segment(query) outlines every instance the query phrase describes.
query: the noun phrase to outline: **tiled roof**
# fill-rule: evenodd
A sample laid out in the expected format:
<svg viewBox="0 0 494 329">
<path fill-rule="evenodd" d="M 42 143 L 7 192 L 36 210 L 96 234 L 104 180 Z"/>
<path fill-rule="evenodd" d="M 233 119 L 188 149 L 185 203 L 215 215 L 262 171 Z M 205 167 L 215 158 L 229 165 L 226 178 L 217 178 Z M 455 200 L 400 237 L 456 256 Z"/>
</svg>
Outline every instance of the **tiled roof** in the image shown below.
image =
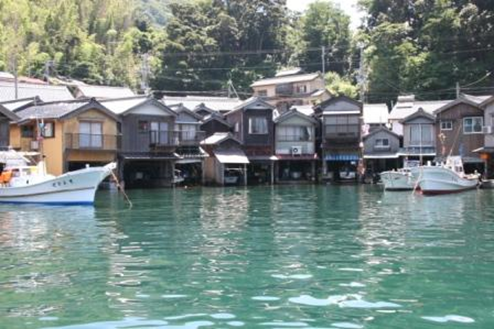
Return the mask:
<svg viewBox="0 0 494 329">
<path fill-rule="evenodd" d="M 217 111 L 229 111 L 233 109 L 242 102 L 239 98 L 217 97 L 212 97 L 190 96 L 181 97 L 173 96 L 163 96 L 162 101 L 167 105 L 172 105 L 180 103 L 185 107 L 189 109 L 194 110 L 198 105 L 204 104 L 208 108 Z"/>
<path fill-rule="evenodd" d="M 363 104 L 363 120 L 365 124 L 386 124 L 388 121 L 389 113 L 387 105 L 383 103 L 378 104 Z"/>
<path fill-rule="evenodd" d="M 73 95 L 70 92 L 66 86 L 59 86 L 40 84 L 18 83 L 18 99 L 32 98 L 37 96 L 41 99 L 46 102 L 66 100 L 70 100 L 74 99 Z M 0 101 L 8 101 L 16 99 L 15 94 L 15 86 L 13 82 L 0 81 Z"/>
<path fill-rule="evenodd" d="M 300 82 L 311 81 L 321 76 L 320 75 L 319 73 L 312 73 L 310 74 L 304 74 L 284 76 L 278 77 L 270 78 L 259 80 L 250 85 L 252 86 L 250 87 L 258 87 L 272 85 L 288 83 L 293 83 Z"/>
<path fill-rule="evenodd" d="M 416 112 L 421 108 L 427 113 L 434 114 L 434 111 L 453 101 L 453 100 L 424 101 L 414 101 L 410 100 L 402 101 L 399 100 L 395 105 L 392 110 L 389 114 L 389 120 L 401 120 L 407 117 Z"/>
<path fill-rule="evenodd" d="M 31 106 L 25 109 L 21 110 L 15 113 L 20 117 L 20 120 L 24 120 L 33 118 L 46 119 L 56 119 L 68 114 L 71 112 L 76 110 L 89 103 L 91 101 L 85 100 L 78 101 L 73 101 L 59 102 L 45 103 Z"/>
<path fill-rule="evenodd" d="M 82 94 L 78 97 L 94 98 L 99 99 L 108 99 L 129 97 L 136 96 L 134 92 L 130 88 L 126 87 L 103 86 L 89 85 L 78 85 L 77 90 Z"/>
</svg>

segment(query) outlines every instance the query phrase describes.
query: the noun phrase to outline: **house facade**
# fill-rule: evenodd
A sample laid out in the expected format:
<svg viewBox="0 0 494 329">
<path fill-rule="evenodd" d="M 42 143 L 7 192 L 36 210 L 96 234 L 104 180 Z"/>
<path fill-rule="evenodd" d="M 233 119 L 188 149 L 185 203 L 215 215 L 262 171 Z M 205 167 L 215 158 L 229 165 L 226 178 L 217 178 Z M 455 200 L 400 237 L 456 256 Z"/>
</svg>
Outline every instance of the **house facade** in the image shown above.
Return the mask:
<svg viewBox="0 0 494 329">
<path fill-rule="evenodd" d="M 484 161 L 476 151 L 484 146 L 484 109 L 476 103 L 464 98 L 459 98 L 435 111 L 436 119 L 435 135 L 437 136 L 436 143 L 436 148 L 438 152 L 438 161 L 444 161 L 445 157 L 449 155 L 454 155 L 461 156 L 466 173 L 476 171 L 483 173 L 485 169 L 485 165 Z"/>
<path fill-rule="evenodd" d="M 10 123 L 16 121 L 20 118 L 8 109 L 0 104 L 0 150 L 8 148 L 10 144 Z"/>
<path fill-rule="evenodd" d="M 119 161 L 119 175 L 124 182 L 126 187 L 168 187 L 174 183 L 175 162 L 181 158 L 175 152 L 180 143 L 180 135 L 175 129 L 177 114 L 167 106 L 153 98 L 143 97 L 126 98 L 102 101 L 104 105 L 120 118 L 121 122 L 122 145 L 118 155 Z"/>
<path fill-rule="evenodd" d="M 387 128 L 382 126 L 377 128 L 376 128 L 371 132 L 363 137 L 364 148 L 363 155 L 366 178 L 372 178 L 376 175 L 384 171 L 401 168 L 402 164 L 399 153 L 400 149 L 401 137 Z"/>
<path fill-rule="evenodd" d="M 362 147 L 361 142 L 362 114 L 363 104 L 345 96 L 341 96 L 327 100 L 316 107 L 316 114 L 320 121 L 321 127 L 321 134 L 320 138 L 322 162 L 322 179 L 325 180 L 341 182 L 356 182 L 358 177 L 358 170 L 361 165 Z"/>
<path fill-rule="evenodd" d="M 330 98 L 331 94 L 326 90 L 323 76 L 319 73 L 313 73 L 307 74 L 298 69 L 278 73 L 275 77 L 256 81 L 251 86 L 255 95 L 253 96 L 262 98 L 272 105 L 283 111 L 288 109 L 293 105 L 311 105 L 317 102 L 321 102 Z"/>
<path fill-rule="evenodd" d="M 222 114 L 215 112 L 206 115 L 202 118 L 200 127 L 201 131 L 204 131 L 205 137 L 211 136 L 216 133 L 225 133 L 232 132 L 233 128 L 224 118 Z"/>
<path fill-rule="evenodd" d="M 275 164 L 275 182 L 313 182 L 316 178 L 316 164 L 319 159 L 317 155 L 315 146 L 316 140 L 315 132 L 319 122 L 312 117 L 307 116 L 299 112 L 294 108 L 278 116 L 274 119 L 275 127 L 275 155 L 278 160 Z"/>
<path fill-rule="evenodd" d="M 484 126 L 483 130 L 484 134 L 484 143 L 483 147 L 475 151 L 480 154 L 480 158 L 485 162 L 485 177 L 490 179 L 494 178 L 494 96 L 491 96 L 484 101 L 480 106 L 484 111 Z"/>
<path fill-rule="evenodd" d="M 43 103 L 31 106 L 16 112 L 20 120 L 10 125 L 10 144 L 14 149 L 22 151 L 34 151 L 46 156 L 46 163 L 48 172 L 54 175 L 59 175 L 65 172 L 82 168 L 88 165 L 103 165 L 115 160 L 120 146 L 120 136 L 118 132 L 119 118 L 100 103 L 93 99 L 90 100 Z"/>
<path fill-rule="evenodd" d="M 249 184 L 257 184 L 274 183 L 275 173 L 275 168 L 274 163 L 277 159 L 274 155 L 274 128 L 273 115 L 274 107 L 257 96 L 247 100 L 232 111 L 225 114 L 225 119 L 233 128 L 233 136 L 240 141 L 247 156 L 249 161 L 247 178 Z"/>
<path fill-rule="evenodd" d="M 413 113 L 402 120 L 400 122 L 403 128 L 403 146 L 400 150 L 400 155 L 403 159 L 403 161 L 412 160 L 419 160 L 423 164 L 434 160 L 437 154 L 435 124 L 436 126 L 436 121 L 433 115 L 426 112 L 420 107 L 417 112 Z"/>
</svg>

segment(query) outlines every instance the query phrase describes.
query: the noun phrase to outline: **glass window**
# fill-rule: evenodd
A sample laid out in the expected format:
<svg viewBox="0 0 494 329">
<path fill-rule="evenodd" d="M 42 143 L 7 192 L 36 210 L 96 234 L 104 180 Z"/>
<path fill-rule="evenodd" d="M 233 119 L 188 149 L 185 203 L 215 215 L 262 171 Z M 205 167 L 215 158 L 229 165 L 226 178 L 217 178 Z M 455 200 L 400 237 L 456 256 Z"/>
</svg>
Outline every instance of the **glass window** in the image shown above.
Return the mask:
<svg viewBox="0 0 494 329">
<path fill-rule="evenodd" d="M 182 137 L 182 140 L 188 141 L 192 141 L 196 139 L 196 133 L 197 127 L 196 125 L 188 124 L 182 124 L 180 128 Z"/>
<path fill-rule="evenodd" d="M 261 97 L 266 97 L 267 95 L 267 90 L 259 90 L 257 93 L 258 96 Z"/>
<path fill-rule="evenodd" d="M 150 123 L 151 141 L 151 143 L 156 144 L 158 144 L 167 145 L 169 140 L 168 135 L 168 123 L 166 122 L 157 122 L 155 121 Z"/>
<path fill-rule="evenodd" d="M 267 119 L 266 117 L 252 117 L 250 118 L 249 119 L 249 133 L 252 134 L 268 134 Z"/>
<path fill-rule="evenodd" d="M 389 145 L 389 139 L 385 138 L 383 139 L 376 139 L 375 143 L 376 147 L 388 147 Z"/>
<path fill-rule="evenodd" d="M 441 121 L 440 125 L 440 129 L 443 130 L 452 130 L 453 128 L 453 122 L 450 120 L 446 120 L 448 121 Z"/>
<path fill-rule="evenodd" d="M 25 125 L 21 126 L 21 137 L 30 138 L 34 137 L 34 127 L 32 126 L 28 126 Z"/>
<path fill-rule="evenodd" d="M 43 131 L 42 136 L 46 138 L 53 138 L 54 136 L 54 122 L 47 122 L 45 123 L 44 123 L 42 131 Z"/>
<path fill-rule="evenodd" d="M 482 133 L 483 121 L 483 117 L 468 117 L 463 119 L 463 133 L 465 134 L 469 134 Z"/>
<path fill-rule="evenodd" d="M 89 148 L 103 148 L 102 122 L 91 122 L 79 122 L 79 146 Z"/>
<path fill-rule="evenodd" d="M 149 123 L 150 122 L 141 120 L 139 121 L 138 122 L 138 128 L 139 132 L 148 132 L 149 130 Z"/>
</svg>

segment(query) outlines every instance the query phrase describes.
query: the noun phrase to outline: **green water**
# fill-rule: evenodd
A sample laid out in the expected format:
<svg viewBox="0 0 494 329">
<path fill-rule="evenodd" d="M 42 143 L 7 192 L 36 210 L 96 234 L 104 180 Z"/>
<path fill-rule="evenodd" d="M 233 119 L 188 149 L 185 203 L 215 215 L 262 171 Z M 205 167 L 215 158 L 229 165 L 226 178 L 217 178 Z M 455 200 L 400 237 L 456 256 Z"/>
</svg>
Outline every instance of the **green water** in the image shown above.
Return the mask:
<svg viewBox="0 0 494 329">
<path fill-rule="evenodd" d="M 0 206 L 0 328 L 149 328 L 455 328 L 494 328 L 494 191 L 474 191 L 455 195 L 435 197 L 413 196 L 409 193 L 384 193 L 377 187 L 304 186 L 247 188 L 131 191 L 134 208 L 128 211 L 120 195 L 107 191 L 98 192 L 96 207 Z"/>
</svg>

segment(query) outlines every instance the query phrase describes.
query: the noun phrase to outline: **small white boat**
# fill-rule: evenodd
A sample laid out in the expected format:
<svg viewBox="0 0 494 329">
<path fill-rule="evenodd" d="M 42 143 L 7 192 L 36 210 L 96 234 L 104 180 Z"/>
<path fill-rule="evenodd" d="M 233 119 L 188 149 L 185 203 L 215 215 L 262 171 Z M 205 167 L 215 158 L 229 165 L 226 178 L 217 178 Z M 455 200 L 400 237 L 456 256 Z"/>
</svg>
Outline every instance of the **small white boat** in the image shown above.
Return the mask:
<svg viewBox="0 0 494 329">
<path fill-rule="evenodd" d="M 405 163 L 405 167 L 397 170 L 381 172 L 380 176 L 382 181 L 384 185 L 384 189 L 390 191 L 400 191 L 413 190 L 416 186 L 416 180 L 412 174 L 412 168 L 417 168 L 420 162 L 414 161 L 408 161 Z"/>
<path fill-rule="evenodd" d="M 102 167 L 89 167 L 79 170 L 69 172 L 59 176 L 55 176 L 46 174 L 45 165 L 42 160 L 37 166 L 25 166 L 5 167 L 1 175 L 0 203 L 28 203 L 45 204 L 68 205 L 90 205 L 94 203 L 95 193 L 99 185 L 105 178 L 109 176 L 116 167 L 114 162 Z"/>
<path fill-rule="evenodd" d="M 417 180 L 417 184 L 423 195 L 432 195 L 454 193 L 477 188 L 480 182 L 480 174 L 477 173 L 468 175 L 464 173 L 461 157 L 457 156 L 450 156 L 445 163 L 438 166 L 421 166 L 412 174 Z"/>
</svg>

